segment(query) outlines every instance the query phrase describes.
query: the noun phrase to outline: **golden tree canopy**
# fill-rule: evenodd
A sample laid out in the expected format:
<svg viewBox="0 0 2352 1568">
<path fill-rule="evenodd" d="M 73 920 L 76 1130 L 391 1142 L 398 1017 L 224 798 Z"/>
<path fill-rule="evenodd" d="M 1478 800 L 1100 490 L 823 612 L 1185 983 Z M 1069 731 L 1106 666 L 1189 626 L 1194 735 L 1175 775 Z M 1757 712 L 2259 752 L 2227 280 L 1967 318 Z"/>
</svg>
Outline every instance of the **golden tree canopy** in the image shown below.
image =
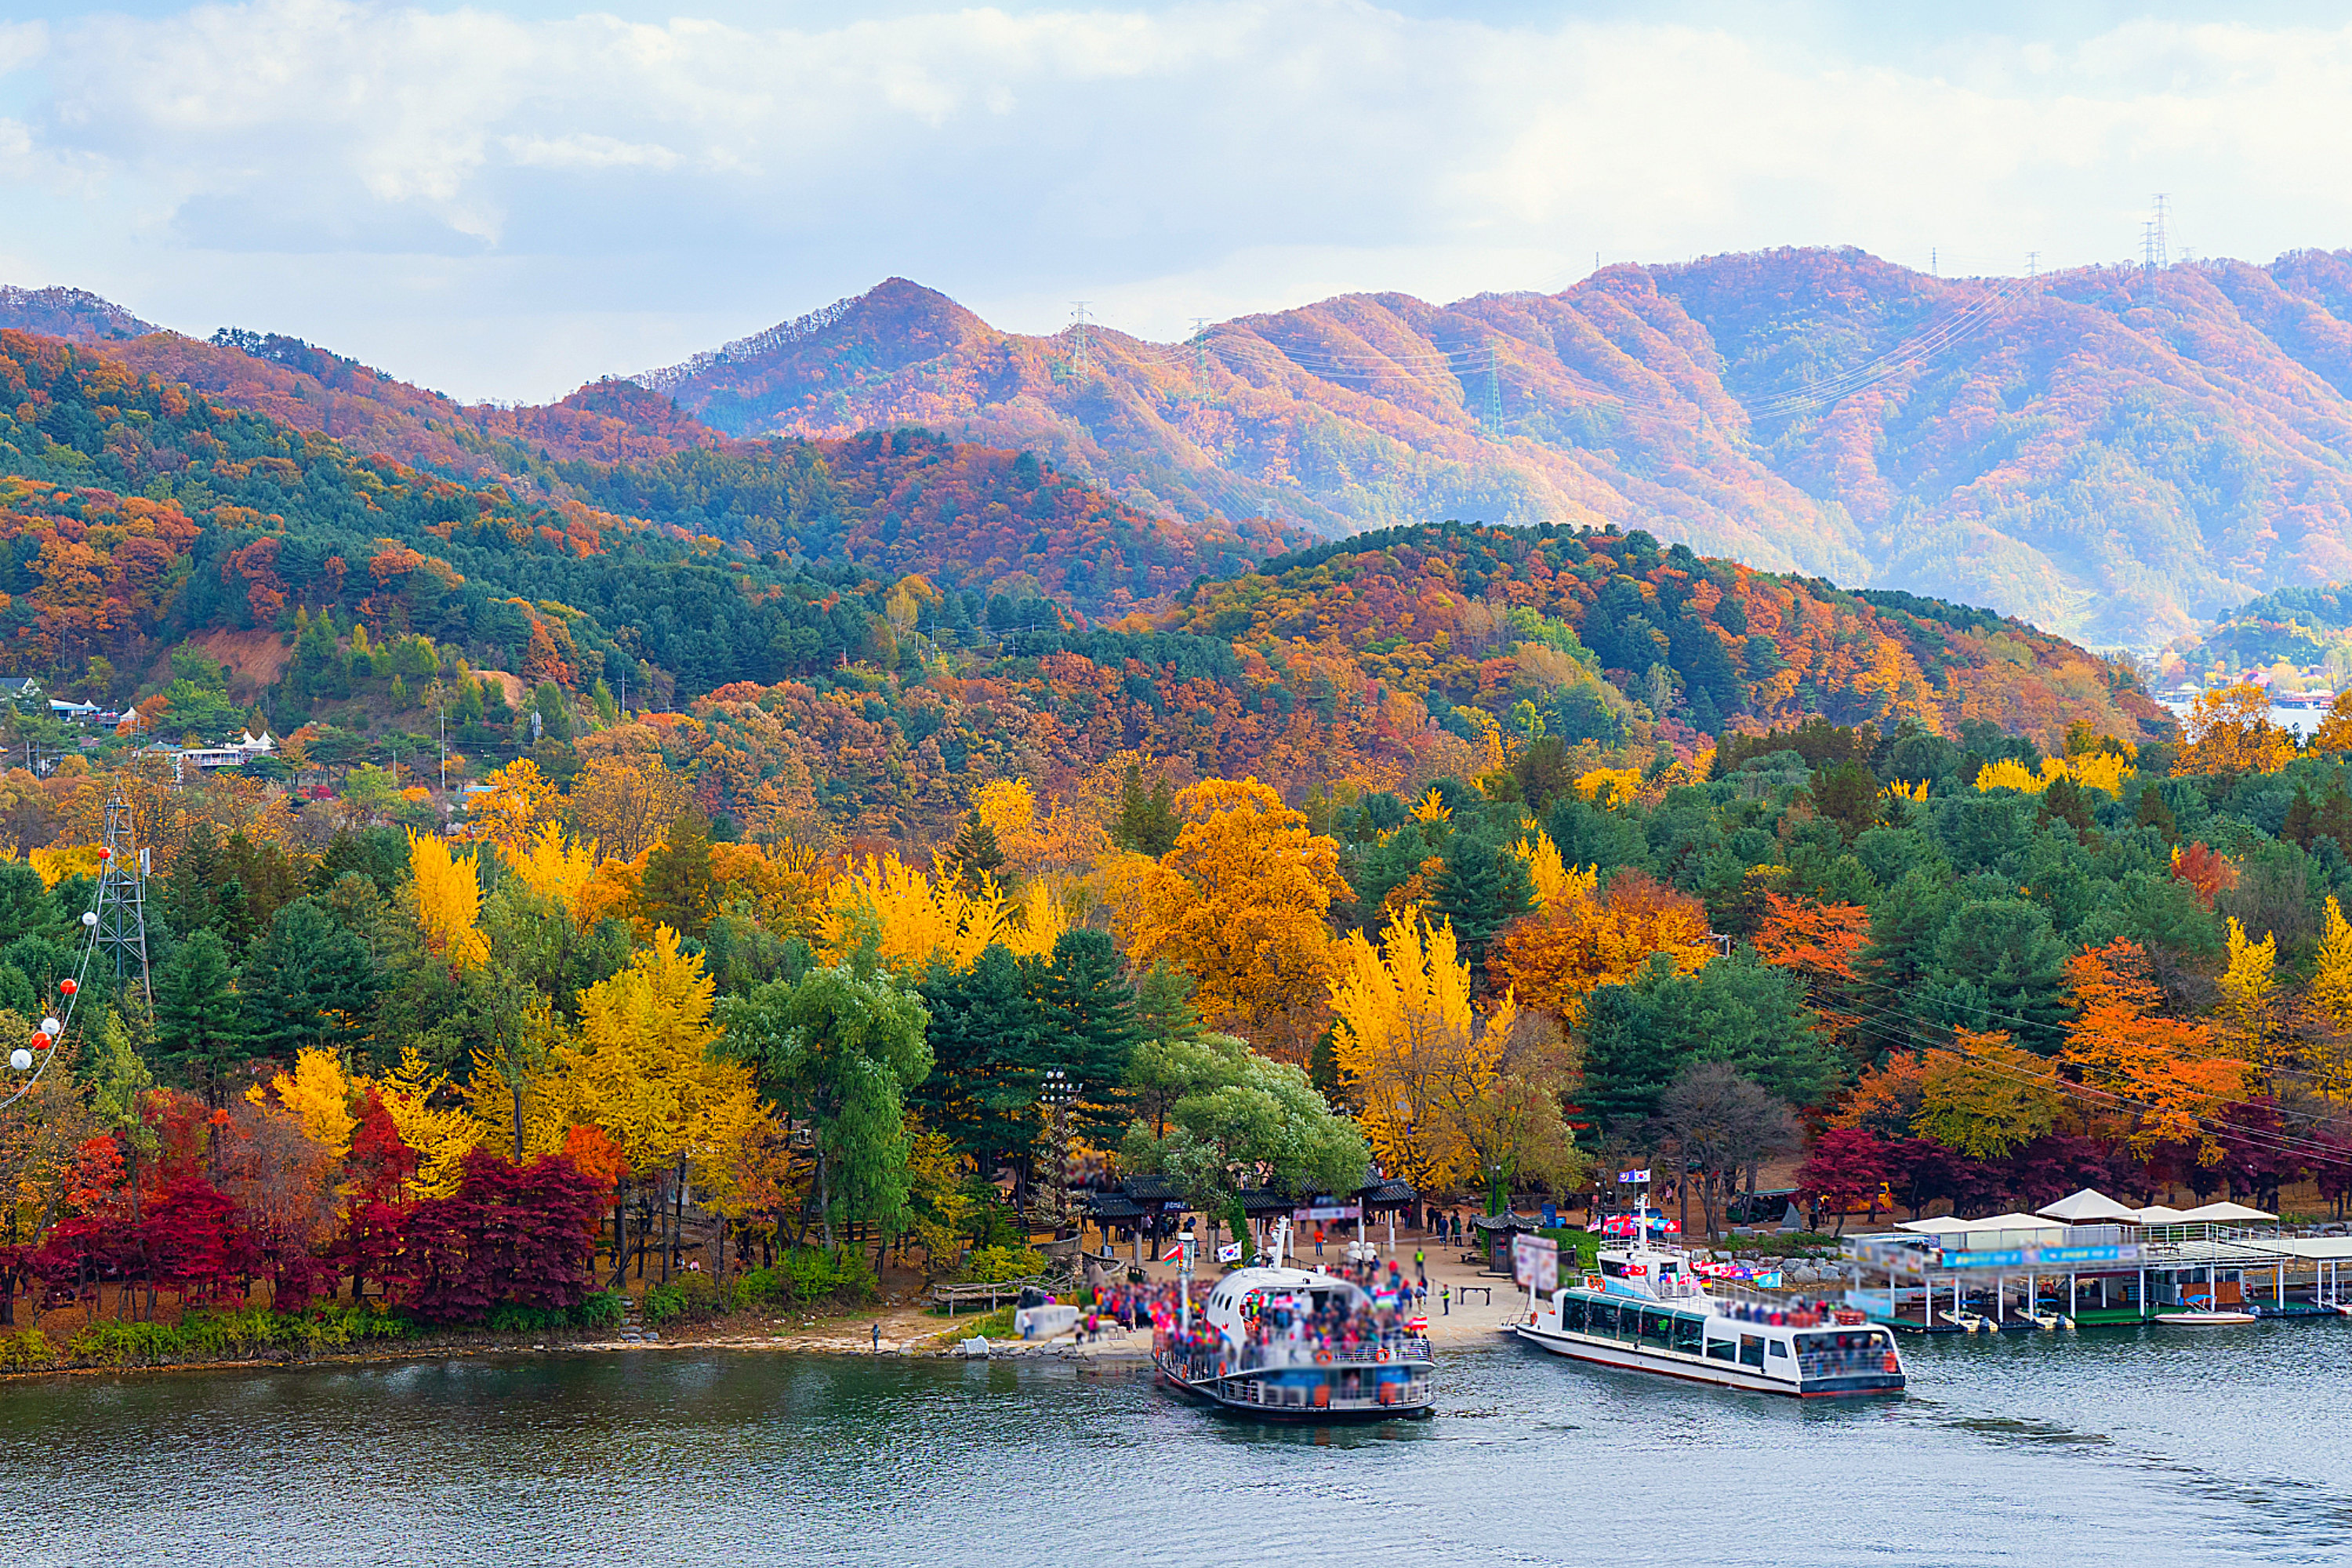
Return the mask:
<svg viewBox="0 0 2352 1568">
<path fill-rule="evenodd" d="M 573 782 L 568 807 L 576 834 L 597 844 L 604 853 L 625 860 L 636 858 L 659 842 L 690 799 L 684 781 L 669 770 L 659 752 L 593 757 Z"/>
<path fill-rule="evenodd" d="M 454 858 L 449 845 L 435 834 L 407 836 L 414 896 L 427 949 L 459 970 L 474 968 L 488 961 L 488 940 L 478 925 L 481 892 L 472 859 Z"/>
<path fill-rule="evenodd" d="M 751 1068 L 712 1054 L 722 1032 L 712 1023 L 715 986 L 698 956 L 684 953 L 677 931 L 662 925 L 625 969 L 580 994 L 580 1028 L 554 1054 L 568 1119 L 572 1124 L 599 1126 L 621 1146 L 634 1173 L 643 1175 L 673 1163 L 682 1152 L 695 1166 L 709 1167 L 731 1157 L 731 1145 L 757 1127 L 762 1115 Z"/>
<path fill-rule="evenodd" d="M 1131 957 L 1141 965 L 1160 958 L 1193 975 L 1196 1006 L 1211 1026 L 1253 1039 L 1271 1051 L 1300 1060 L 1321 1027 L 1331 941 L 1326 919 L 1332 901 L 1349 893 L 1339 871 L 1337 842 L 1311 832 L 1303 815 L 1286 806 L 1276 791 L 1252 779 L 1198 783 L 1179 793 L 1175 805 L 1189 820 L 1145 889 L 1144 909 L 1131 942 Z"/>
<path fill-rule="evenodd" d="M 1392 916 L 1377 948 L 1360 932 L 1350 932 L 1335 945 L 1335 971 L 1329 985 L 1334 1014 L 1333 1049 L 1341 1080 L 1360 1108 L 1359 1121 L 1384 1167 L 1425 1192 L 1453 1186 L 1475 1175 L 1480 1132 L 1490 1131 L 1469 1121 L 1483 1110 L 1517 1017 L 1516 1005 L 1507 994 L 1480 1027 L 1472 1011 L 1470 977 L 1449 923 L 1431 927 L 1417 911 Z"/>
<path fill-rule="evenodd" d="M 595 843 L 575 843 L 567 837 L 560 823 L 551 820 L 541 823 L 525 847 L 499 846 L 500 856 L 523 887 L 532 894 L 557 903 L 578 922 L 584 914 L 583 896 L 598 865 Z"/>
<path fill-rule="evenodd" d="M 1704 905 L 1636 871 L 1620 870 L 1602 897 L 1593 897 L 1591 879 L 1577 873 L 1564 880 L 1558 900 L 1507 928 L 1498 941 L 1489 967 L 1494 982 L 1512 987 L 1522 1005 L 1547 1011 L 1571 1024 L 1581 1016 L 1585 998 L 1598 985 L 1626 983 L 1654 952 L 1668 953 L 1680 973 L 1697 973 L 1715 954 Z"/>
<path fill-rule="evenodd" d="M 503 851 L 522 852 L 536 840 L 543 826 L 554 823 L 562 805 L 562 797 L 554 784 L 544 777 L 535 762 L 525 757 L 492 773 L 483 781 L 489 788 L 473 798 L 467 807 L 467 826 L 473 837 L 499 845 Z"/>
<path fill-rule="evenodd" d="M 2188 742 L 2175 759 L 2173 776 L 2251 773 L 2270 773 L 2280 772 L 2296 754 L 2294 733 L 2270 721 L 2271 701 L 2267 689 L 2249 682 L 2198 695 L 2182 722 Z"/>
</svg>

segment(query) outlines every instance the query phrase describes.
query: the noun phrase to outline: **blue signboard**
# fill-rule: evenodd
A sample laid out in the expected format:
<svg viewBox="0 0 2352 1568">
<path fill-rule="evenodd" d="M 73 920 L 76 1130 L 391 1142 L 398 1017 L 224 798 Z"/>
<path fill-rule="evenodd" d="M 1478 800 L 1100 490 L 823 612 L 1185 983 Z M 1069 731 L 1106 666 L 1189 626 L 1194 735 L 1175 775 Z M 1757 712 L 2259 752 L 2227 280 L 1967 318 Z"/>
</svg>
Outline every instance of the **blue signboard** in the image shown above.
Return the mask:
<svg viewBox="0 0 2352 1568">
<path fill-rule="evenodd" d="M 1959 1269 L 2017 1268 L 2023 1266 L 2027 1256 L 2024 1248 L 1995 1251 L 1946 1253 L 1942 1255 L 1943 1266 L 1948 1268 Z"/>
<path fill-rule="evenodd" d="M 1555 1203 L 1544 1203 L 1541 1209 L 1542 1225 L 1546 1228 L 1556 1228 L 1559 1225 L 1558 1210 Z"/>
<path fill-rule="evenodd" d="M 1942 1268 L 1954 1270 L 2061 1268 L 2088 1264 L 2137 1261 L 2137 1246 L 2111 1245 L 2095 1247 L 2022 1248 L 1985 1251 L 1944 1252 L 1939 1256 Z"/>
</svg>

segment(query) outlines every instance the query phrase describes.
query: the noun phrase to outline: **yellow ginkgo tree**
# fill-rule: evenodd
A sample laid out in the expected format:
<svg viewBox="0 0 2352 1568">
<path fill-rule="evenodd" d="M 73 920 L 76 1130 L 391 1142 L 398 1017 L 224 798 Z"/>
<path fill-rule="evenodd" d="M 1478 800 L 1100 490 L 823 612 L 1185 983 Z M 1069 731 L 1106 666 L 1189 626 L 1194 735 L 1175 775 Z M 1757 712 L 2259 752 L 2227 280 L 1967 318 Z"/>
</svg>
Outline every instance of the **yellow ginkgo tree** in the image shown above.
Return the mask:
<svg viewBox="0 0 2352 1568">
<path fill-rule="evenodd" d="M 757 1132 L 766 1116 L 750 1069 L 714 1053 L 722 1033 L 713 1021 L 715 985 L 698 955 L 686 952 L 677 931 L 663 925 L 625 969 L 579 994 L 579 1026 L 553 1052 L 554 1085 L 568 1124 L 599 1127 L 621 1147 L 631 1180 L 663 1178 L 667 1184 L 707 1179 L 735 1164 L 735 1144 Z M 669 1184 L 666 1189 L 683 1205 L 683 1188 Z"/>
<path fill-rule="evenodd" d="M 541 823 L 524 847 L 499 846 L 499 856 L 522 887 L 533 895 L 556 903 L 577 921 L 582 920 L 584 907 L 583 896 L 597 870 L 598 858 L 593 841 L 575 841 L 566 835 L 561 824 L 551 820 Z"/>
<path fill-rule="evenodd" d="M 1359 1121 L 1385 1169 L 1424 1192 L 1441 1190 L 1483 1175 L 1464 1111 L 1478 1102 L 1498 1072 L 1517 1009 L 1507 994 L 1483 1022 L 1474 1018 L 1469 972 L 1459 957 L 1450 924 L 1429 925 L 1415 910 L 1392 916 L 1377 947 L 1359 931 L 1338 943 L 1329 990 L 1334 1015 L 1333 1049 L 1341 1081 L 1359 1110 Z"/>
<path fill-rule="evenodd" d="M 436 835 L 410 833 L 407 840 L 416 912 L 427 950 L 459 970 L 473 969 L 488 960 L 488 940 L 479 928 L 480 887 L 472 859 L 455 858 L 447 842 Z"/>
</svg>

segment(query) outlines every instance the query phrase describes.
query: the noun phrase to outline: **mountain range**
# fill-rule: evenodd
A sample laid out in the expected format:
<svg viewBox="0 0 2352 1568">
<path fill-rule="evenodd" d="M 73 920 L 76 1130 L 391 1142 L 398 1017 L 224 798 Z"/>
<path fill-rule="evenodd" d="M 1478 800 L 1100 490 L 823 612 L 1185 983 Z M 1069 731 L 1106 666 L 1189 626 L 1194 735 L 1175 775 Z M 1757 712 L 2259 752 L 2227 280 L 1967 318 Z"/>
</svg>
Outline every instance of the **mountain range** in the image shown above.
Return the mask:
<svg viewBox="0 0 2352 1568">
<path fill-rule="evenodd" d="M 293 338 L 226 330 L 206 342 L 155 331 L 127 310 L 78 289 L 0 290 L 0 324 L 60 336 L 231 405 L 542 504 L 576 500 L 765 548 L 837 538 L 790 508 L 795 472 L 862 434 L 915 425 L 948 437 L 938 448 L 1034 453 L 1046 474 L 1098 496 L 1078 572 L 1065 570 L 1072 542 L 993 515 L 965 576 L 1028 576 L 1086 613 L 1160 603 L 1170 586 L 1316 537 L 1446 520 L 1640 529 L 1715 558 L 1987 605 L 2096 646 L 2156 647 L 2260 594 L 2352 577 L 2352 252 L 2294 252 L 2265 267 L 2229 261 L 2078 269 L 2028 279 L 1937 279 L 1849 250 L 1780 250 L 1655 267 L 1613 266 L 1558 294 L 1489 294 L 1439 306 L 1398 294 L 1360 294 L 1214 325 L 1188 344 L 1155 343 L 1094 325 L 1046 338 L 1001 331 L 945 296 L 902 279 L 667 369 L 593 384 L 548 406 L 467 405 Z M 919 534 L 894 561 L 927 572 L 951 561 Z M 960 501 L 925 522 L 958 532 Z"/>
<path fill-rule="evenodd" d="M 824 437 L 907 421 L 992 446 L 1032 448 L 1139 509 L 1188 518 L 1256 513 L 1330 534 L 1438 519 L 1641 527 L 1713 556 L 1979 603 L 2094 643 L 2153 647 L 2264 590 L 2352 575 L 2352 253 L 2297 252 L 2264 267 L 2232 261 L 2062 271 L 2030 279 L 1937 279 L 1851 250 L 1790 250 L 1608 268 L 1558 294 L 1487 294 L 1440 306 L 1399 294 L 1358 294 L 1216 325 L 1190 344 L 1156 344 L 1096 326 L 1047 339 L 1001 331 L 940 293 L 895 279 L 854 300 L 638 379 L 719 430 Z"/>
</svg>

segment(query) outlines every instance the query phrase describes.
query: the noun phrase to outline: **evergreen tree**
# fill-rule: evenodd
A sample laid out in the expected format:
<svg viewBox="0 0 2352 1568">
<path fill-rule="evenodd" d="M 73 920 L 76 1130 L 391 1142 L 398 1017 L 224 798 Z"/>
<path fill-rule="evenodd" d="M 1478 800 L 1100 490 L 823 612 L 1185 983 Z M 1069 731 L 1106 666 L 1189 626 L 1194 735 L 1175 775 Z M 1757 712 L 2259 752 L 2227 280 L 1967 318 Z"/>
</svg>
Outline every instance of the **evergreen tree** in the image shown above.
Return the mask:
<svg viewBox="0 0 2352 1568">
<path fill-rule="evenodd" d="M 2151 786 L 2143 788 L 2140 794 L 2134 819 L 2137 825 L 2154 826 L 2168 844 L 2178 843 L 2179 834 L 2175 814 L 2159 791 Z"/>
<path fill-rule="evenodd" d="M 684 935 L 699 939 L 709 924 L 713 883 L 709 819 L 698 807 L 690 805 L 672 822 L 666 838 L 648 853 L 640 901 L 647 919 L 669 925 Z"/>
<path fill-rule="evenodd" d="M 1194 1041 L 1202 1033 L 1201 1021 L 1190 1000 L 1194 982 L 1186 973 L 1158 959 L 1137 983 L 1133 1013 L 1139 1039 Z"/>
<path fill-rule="evenodd" d="M 2292 802 L 2285 816 L 2278 836 L 2283 839 L 2308 851 L 2316 835 L 2318 811 L 2304 786 L 2298 784 Z"/>
<path fill-rule="evenodd" d="M 1432 890 L 1432 912 L 1451 922 L 1460 955 L 1476 984 L 1483 986 L 1488 946 L 1498 932 L 1531 907 L 1531 889 L 1525 861 L 1501 846 L 1469 835 L 1456 835 L 1448 849 L 1444 868 Z"/>
<path fill-rule="evenodd" d="M 174 934 L 185 938 L 203 929 L 217 929 L 222 922 L 217 900 L 227 875 L 218 839 L 211 824 L 201 818 L 191 826 L 158 901 L 166 924 Z"/>
<path fill-rule="evenodd" d="M 1802 978 L 1792 971 L 1763 963 L 1745 946 L 1694 974 L 1678 974 L 1666 955 L 1654 955 L 1630 984 L 1602 986 L 1592 992 L 1587 1005 L 1585 1083 L 1579 1099 L 1602 1128 L 1633 1130 L 1658 1113 L 1660 1097 L 1690 1063 L 1723 1061 L 1790 1104 L 1812 1104 L 1831 1083 L 1834 1067 L 1804 1005 Z"/>
<path fill-rule="evenodd" d="M 1112 838 L 1121 847 L 1158 858 L 1171 850 L 1182 826 L 1174 808 L 1172 792 L 1164 775 L 1146 793 L 1139 766 L 1130 763 L 1123 780 L 1120 810 L 1110 829 Z"/>
<path fill-rule="evenodd" d="M 23 861 L 0 862 L 0 942 L 8 942 L 26 935 L 54 935 L 58 925 L 58 911 L 39 873 Z"/>
<path fill-rule="evenodd" d="M 2088 804 L 2080 787 L 2073 780 L 2062 777 L 2053 780 L 2044 791 L 2037 815 L 2037 826 L 2045 826 L 2053 821 L 2064 821 L 2086 839 L 2094 829 Z"/>
<path fill-rule="evenodd" d="M 208 1106 L 217 1110 L 226 1102 L 225 1084 L 232 1069 L 250 1054 L 250 1044 L 226 946 L 217 931 L 199 928 L 182 943 L 156 977 L 156 1035 L 160 1058 L 178 1078 L 200 1090 Z"/>
<path fill-rule="evenodd" d="M 348 1045 L 373 1005 L 380 984 L 378 971 L 365 945 L 310 898 L 286 905 L 252 953 L 245 972 L 246 1026 L 255 1053 L 286 1061 L 305 1047 L 340 1050 Z"/>
<path fill-rule="evenodd" d="M 1080 1085 L 1080 1096 L 1073 1109 L 1074 1121 L 1100 1134 L 1117 1134 L 1130 1119 L 1123 1089 L 1133 1048 L 1141 1032 L 1137 1020 L 1135 990 L 1123 977 L 1119 956 L 1108 935 L 1098 931 L 1076 929 L 1061 934 L 1049 959 L 1026 962 L 1038 1021 L 1049 1047 L 1061 1054 L 1045 1066 L 1059 1068 Z"/>
<path fill-rule="evenodd" d="M 1004 857 L 992 827 L 982 819 L 976 808 L 967 814 L 953 841 L 953 853 L 957 862 L 960 880 L 967 889 L 976 889 L 982 876 L 993 876 L 1004 864 Z"/>
<path fill-rule="evenodd" d="M 2317 836 L 2334 838 L 2347 858 L 2352 858 L 2352 793 L 2348 793 L 2339 779 L 2332 784 L 2319 808 L 2315 827 Z"/>
<path fill-rule="evenodd" d="M 1005 1156 L 1026 1157 L 1037 1131 L 1036 1100 L 1039 1074 L 1054 1062 L 1023 963 L 1000 943 L 990 947 L 961 973 L 935 967 L 921 985 L 921 997 L 930 1019 L 928 1034 L 934 1070 L 908 1096 L 929 1128 L 940 1132 L 986 1172 Z"/>
</svg>

